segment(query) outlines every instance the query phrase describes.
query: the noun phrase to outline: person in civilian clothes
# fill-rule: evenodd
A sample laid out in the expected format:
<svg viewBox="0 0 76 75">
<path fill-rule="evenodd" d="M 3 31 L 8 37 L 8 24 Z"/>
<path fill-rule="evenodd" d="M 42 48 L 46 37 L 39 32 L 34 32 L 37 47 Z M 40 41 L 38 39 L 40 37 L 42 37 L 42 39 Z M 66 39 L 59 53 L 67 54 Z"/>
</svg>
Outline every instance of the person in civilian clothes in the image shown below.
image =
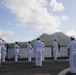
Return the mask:
<svg viewBox="0 0 76 75">
<path fill-rule="evenodd" d="M 28 56 L 28 62 L 31 62 L 31 51 L 33 48 L 30 41 L 29 40 L 27 44 Z"/>
<path fill-rule="evenodd" d="M 74 74 L 75 75 L 76 75 L 76 42 L 74 37 L 72 36 L 70 38 L 71 40 L 68 44 L 67 48 L 69 51 L 70 56 L 69 54 L 70 58 L 69 62 L 70 64 L 70 72 Z"/>
</svg>

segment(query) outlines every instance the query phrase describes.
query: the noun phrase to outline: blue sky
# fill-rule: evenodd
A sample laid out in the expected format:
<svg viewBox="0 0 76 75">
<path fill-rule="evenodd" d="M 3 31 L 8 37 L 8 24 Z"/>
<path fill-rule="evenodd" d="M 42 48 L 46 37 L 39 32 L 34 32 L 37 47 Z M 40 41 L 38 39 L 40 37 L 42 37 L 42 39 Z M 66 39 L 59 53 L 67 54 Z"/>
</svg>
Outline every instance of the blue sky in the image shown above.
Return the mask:
<svg viewBox="0 0 76 75">
<path fill-rule="evenodd" d="M 69 36 L 75 36 L 76 38 L 76 15 L 75 17 L 76 12 L 75 8 L 76 6 L 76 0 L 0 0 L 0 37 L 7 41 L 8 42 L 14 42 L 16 41 L 23 42 L 27 41 L 32 40 L 38 37 L 42 34 L 44 33 L 51 34 L 52 34 L 56 32 L 62 32 Z"/>
</svg>

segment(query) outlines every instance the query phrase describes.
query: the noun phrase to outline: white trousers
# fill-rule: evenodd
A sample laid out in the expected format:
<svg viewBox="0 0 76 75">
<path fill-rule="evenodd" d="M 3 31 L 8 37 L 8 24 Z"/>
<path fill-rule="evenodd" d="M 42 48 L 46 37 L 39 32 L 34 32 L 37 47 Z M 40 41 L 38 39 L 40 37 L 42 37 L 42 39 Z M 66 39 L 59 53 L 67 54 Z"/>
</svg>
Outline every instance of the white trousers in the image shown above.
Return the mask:
<svg viewBox="0 0 76 75">
<path fill-rule="evenodd" d="M 58 49 L 53 49 L 53 52 L 54 60 L 57 60 L 57 53 Z"/>
<path fill-rule="evenodd" d="M 19 50 L 17 50 L 19 49 L 15 50 L 15 62 L 18 62 L 18 54 Z"/>
<path fill-rule="evenodd" d="M 72 52 L 70 54 L 70 72 L 72 73 L 76 73 L 76 51 Z"/>
<path fill-rule="evenodd" d="M 31 62 L 31 50 L 29 50 L 28 53 L 28 62 Z"/>
<path fill-rule="evenodd" d="M 5 62 L 6 50 L 3 50 L 1 53 L 2 62 Z"/>
<path fill-rule="evenodd" d="M 42 66 L 42 50 L 37 50 L 36 52 L 35 63 L 36 66 Z"/>
</svg>

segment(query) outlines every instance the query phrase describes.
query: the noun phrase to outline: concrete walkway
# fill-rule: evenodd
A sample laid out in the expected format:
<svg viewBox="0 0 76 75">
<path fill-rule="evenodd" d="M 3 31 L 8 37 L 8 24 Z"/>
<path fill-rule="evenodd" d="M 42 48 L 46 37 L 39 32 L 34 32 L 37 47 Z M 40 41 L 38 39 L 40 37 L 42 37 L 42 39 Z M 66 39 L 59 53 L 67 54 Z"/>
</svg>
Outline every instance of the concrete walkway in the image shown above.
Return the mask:
<svg viewBox="0 0 76 75">
<path fill-rule="evenodd" d="M 69 68 L 69 64 L 68 60 L 64 59 L 66 60 L 61 59 L 57 61 L 55 61 L 52 59 L 47 59 L 43 62 L 43 66 L 40 67 L 36 67 L 35 65 L 35 61 L 34 60 L 30 63 L 27 62 L 27 60 L 20 60 L 18 61 L 20 62 L 16 63 L 12 60 L 7 60 L 6 63 L 2 64 L 1 65 L 1 74 L 0 75 L 58 75 L 59 73 L 67 68 Z"/>
</svg>

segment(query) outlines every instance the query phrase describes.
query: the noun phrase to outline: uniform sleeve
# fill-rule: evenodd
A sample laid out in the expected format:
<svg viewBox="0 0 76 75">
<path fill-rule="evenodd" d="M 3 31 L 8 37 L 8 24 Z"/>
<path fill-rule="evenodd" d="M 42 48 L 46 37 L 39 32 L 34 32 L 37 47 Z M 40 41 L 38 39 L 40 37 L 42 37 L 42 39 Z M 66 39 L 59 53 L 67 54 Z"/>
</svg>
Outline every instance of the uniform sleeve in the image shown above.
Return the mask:
<svg viewBox="0 0 76 75">
<path fill-rule="evenodd" d="M 56 41 L 56 47 L 58 50 L 58 43 Z"/>
<path fill-rule="evenodd" d="M 53 44 L 54 48 L 58 48 L 58 46 L 57 42 L 54 42 Z"/>
<path fill-rule="evenodd" d="M 18 45 L 16 45 L 19 50 L 20 46 L 17 44 Z"/>
<path fill-rule="evenodd" d="M 3 44 L 3 49 L 6 50 L 6 46 L 4 45 Z"/>
<path fill-rule="evenodd" d="M 14 48 L 17 49 L 19 48 L 18 44 L 14 44 Z"/>
<path fill-rule="evenodd" d="M 0 45 L 4 45 L 6 43 L 4 42 L 0 42 Z"/>
<path fill-rule="evenodd" d="M 44 42 L 43 44 L 42 42 L 43 46 L 44 48 L 45 46 Z"/>
<path fill-rule="evenodd" d="M 33 49 L 31 43 L 30 46 L 31 51 Z"/>
</svg>

